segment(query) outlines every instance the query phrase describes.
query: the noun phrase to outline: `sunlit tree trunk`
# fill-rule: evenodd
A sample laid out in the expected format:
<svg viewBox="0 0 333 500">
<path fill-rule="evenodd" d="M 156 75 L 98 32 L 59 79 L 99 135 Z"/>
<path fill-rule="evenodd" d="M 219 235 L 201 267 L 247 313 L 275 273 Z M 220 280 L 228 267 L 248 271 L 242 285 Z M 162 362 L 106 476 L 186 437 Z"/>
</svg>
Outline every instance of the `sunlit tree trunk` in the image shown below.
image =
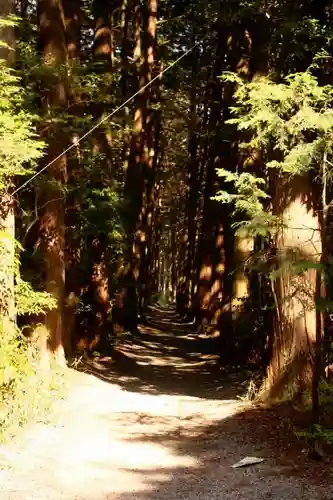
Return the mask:
<svg viewBox="0 0 333 500">
<path fill-rule="evenodd" d="M 211 199 L 217 192 L 219 188 L 219 182 L 216 170 L 223 160 L 223 166 L 227 162 L 230 148 L 227 139 L 224 135 L 223 121 L 226 117 L 226 112 L 228 104 L 225 97 L 222 93 L 222 86 L 219 77 L 223 70 L 226 51 L 226 30 L 224 25 L 218 22 L 216 26 L 217 32 L 217 49 L 212 74 L 207 83 L 206 97 L 209 101 L 209 116 L 207 124 L 209 136 L 206 150 L 207 160 L 203 200 L 203 217 L 199 247 L 200 262 L 196 301 L 196 313 L 197 323 L 202 326 L 207 325 L 210 332 L 214 335 L 218 335 L 224 289 L 226 230 L 225 224 L 228 222 L 226 209 Z"/>
<path fill-rule="evenodd" d="M 130 67 L 129 58 L 133 55 L 131 49 L 131 21 L 133 21 L 132 0 L 122 0 L 120 19 L 120 24 L 122 40 L 121 45 L 121 77 L 120 82 L 121 86 L 122 98 L 124 101 L 128 98 L 131 91 L 130 78 Z M 118 178 L 122 184 L 125 182 L 128 165 L 130 149 L 131 131 L 131 117 L 127 106 L 124 111 L 123 126 L 123 138 L 122 157 L 123 167 L 121 170 L 121 174 Z"/>
<path fill-rule="evenodd" d="M 65 349 L 68 356 L 72 355 L 74 344 L 76 316 L 80 300 L 81 289 L 80 288 L 81 281 L 78 275 L 78 270 L 81 257 L 80 252 L 80 236 L 75 227 L 77 220 L 77 215 L 81 208 L 74 190 L 69 189 L 69 194 L 67 195 L 65 216 L 66 236 L 66 292 L 64 316 L 64 326 L 66 333 L 66 342 Z M 79 63 L 80 56 L 81 34 L 81 25 L 80 21 L 81 13 L 81 0 L 69 0 L 64 3 L 64 9 L 66 32 L 66 41 L 68 57 L 69 87 L 71 73 L 76 71 Z M 73 187 L 77 185 L 80 181 L 80 151 L 79 145 L 68 154 L 68 186 Z M 79 104 L 77 95 L 69 89 L 69 102 L 73 107 L 72 113 L 76 113 L 75 105 Z M 73 134 L 72 141 L 74 142 L 77 137 Z"/>
<path fill-rule="evenodd" d="M 122 0 L 121 8 L 120 25 L 122 32 L 121 57 L 121 77 L 122 97 L 126 98 L 128 90 L 129 62 L 128 58 L 132 55 L 130 51 L 131 44 L 129 34 L 131 6 L 131 0 Z"/>
<path fill-rule="evenodd" d="M 57 300 L 58 304 L 57 308 L 47 313 L 46 324 L 49 335 L 49 349 L 55 356 L 58 363 L 65 364 L 64 343 L 64 327 L 63 323 L 64 315 L 65 280 L 65 243 L 64 214 L 65 208 L 64 193 L 67 177 L 67 162 L 66 155 L 63 155 L 48 168 L 47 177 L 43 184 L 43 210 L 40 222 L 40 237 L 43 248 L 46 268 L 46 291 L 53 295 Z M 65 108 L 67 104 L 67 94 L 66 83 L 60 72 L 60 68 L 66 61 L 67 52 L 66 47 L 65 24 L 63 8 L 61 0 L 39 0 L 38 6 L 39 24 L 39 40 L 45 68 L 57 75 L 55 85 L 47 92 L 45 111 L 57 108 Z M 61 128 L 56 125 L 49 131 L 47 155 L 44 160 L 45 164 L 57 157 L 61 152 L 66 144 Z"/>
<path fill-rule="evenodd" d="M 144 263 L 146 253 L 148 253 L 149 239 L 149 226 L 152 222 L 152 207 L 149 207 L 154 199 L 153 191 L 154 181 L 154 168 L 157 151 L 156 150 L 157 143 L 153 139 L 159 135 L 159 123 L 157 123 L 157 117 L 152 108 L 153 93 L 154 91 L 151 84 L 142 91 L 142 104 L 141 111 L 142 115 L 141 134 L 141 174 L 143 178 L 143 187 L 141 207 L 137 229 L 137 236 L 140 243 L 137 255 L 140 255 L 141 267 L 142 273 L 147 273 L 147 263 Z M 143 61 L 142 61 L 140 85 L 146 86 L 151 82 L 155 63 L 155 55 L 157 16 L 157 0 L 148 0 L 146 5 L 147 25 L 143 38 Z"/>
<path fill-rule="evenodd" d="M 139 276 L 141 260 L 141 243 L 137 229 L 140 221 L 144 186 L 144 180 L 142 164 L 143 150 L 143 140 L 144 98 L 143 90 L 136 98 L 135 103 L 134 119 L 133 128 L 129 142 L 129 148 L 125 145 L 124 155 L 125 179 L 124 193 L 127 210 L 125 224 L 126 222 L 126 244 L 125 255 L 126 265 L 121 268 L 122 295 L 130 299 L 122 301 L 122 316 L 127 316 L 132 315 L 131 322 L 136 325 L 138 320 L 137 313 L 137 281 Z M 136 85 L 135 92 L 144 86 L 144 77 L 143 64 L 144 60 L 142 48 L 141 34 L 142 24 L 140 0 L 134 0 L 131 4 L 132 9 L 131 13 L 133 40 L 132 39 L 133 51 L 133 64 Z"/>
<path fill-rule="evenodd" d="M 192 290 L 192 310 L 198 321 L 200 317 L 200 307 L 202 292 L 202 283 L 201 279 L 203 266 L 207 256 L 205 256 L 208 226 L 207 207 L 207 201 L 210 183 L 209 181 L 211 172 L 208 160 L 209 154 L 210 140 L 209 136 L 206 132 L 209 123 L 210 105 L 209 100 L 198 96 L 198 100 L 203 100 L 204 106 L 203 112 L 198 117 L 198 132 L 202 138 L 199 142 L 197 155 L 198 157 L 198 185 L 199 192 L 198 197 L 197 218 L 193 262 L 194 272 Z M 205 91 L 207 88 L 210 75 L 207 75 L 207 81 Z M 199 318 L 197 317 L 199 312 Z"/>
<path fill-rule="evenodd" d="M 144 222 L 146 227 L 147 237 L 146 249 L 144 251 L 145 255 L 145 259 L 143 263 L 143 272 L 147 276 L 145 287 L 152 281 L 152 269 L 154 256 L 155 234 L 157 214 L 158 208 L 157 204 L 159 192 L 158 180 L 158 176 L 162 154 L 162 143 L 161 139 L 162 131 L 162 122 L 161 109 L 159 108 L 160 100 L 160 92 L 161 76 L 153 84 L 151 91 L 150 115 L 147 132 L 147 147 L 149 159 L 150 179 L 147 184 L 147 203 L 146 214 Z M 163 65 L 161 64 L 159 69 L 160 75 L 163 70 Z M 153 109 L 155 104 L 159 109 Z"/>
<path fill-rule="evenodd" d="M 152 250 L 151 267 L 149 287 L 150 297 L 153 292 L 157 292 L 159 289 L 159 258 L 161 235 L 161 226 L 162 228 L 161 219 L 159 205 L 159 186 L 156 187 L 155 194 L 155 208 L 154 227 L 152 245 Z"/>
<path fill-rule="evenodd" d="M 253 251 L 254 245 L 253 237 L 249 237 L 246 231 L 239 231 L 235 236 L 234 240 L 235 272 L 233 283 L 233 291 L 231 307 L 232 311 L 232 317 L 234 321 L 237 321 L 240 317 L 244 307 L 244 303 L 250 298 L 250 281 L 247 269 L 248 264 L 248 260 Z"/>
<path fill-rule="evenodd" d="M 193 308 L 193 300 L 194 278 L 195 274 L 194 265 L 196 238 L 196 231 L 198 215 L 199 165 L 197 156 L 198 144 L 198 139 L 197 92 L 199 65 L 199 51 L 196 49 L 192 51 L 192 72 L 190 98 L 190 120 L 189 141 L 188 150 L 189 148 L 188 171 L 188 197 L 186 203 L 186 219 L 187 227 L 184 236 L 186 239 L 185 252 L 186 250 L 185 261 L 185 272 L 183 289 L 184 299 L 186 302 L 186 310 L 189 311 Z M 196 37 L 193 36 L 193 46 L 196 42 Z"/>
<path fill-rule="evenodd" d="M 66 39 L 67 51 L 69 59 L 76 60 L 80 55 L 81 29 L 81 0 L 65 0 L 64 3 L 64 9 L 66 32 Z"/>
<path fill-rule="evenodd" d="M 156 171 L 158 166 L 159 146 L 161 127 L 161 114 L 160 109 L 154 109 L 154 105 L 158 106 L 160 98 L 160 79 L 159 79 L 145 89 L 144 143 L 143 152 L 143 165 L 145 181 L 145 189 L 142 210 L 142 222 L 141 233 L 145 235 L 144 244 L 141 250 L 142 257 L 141 261 L 139 294 L 145 306 L 147 299 L 147 289 L 150 279 L 150 275 L 152 254 L 152 234 L 154 225 L 155 211 L 155 197 Z M 145 60 L 144 69 L 144 80 L 146 86 L 153 79 L 156 62 L 157 6 L 157 0 L 148 0 L 147 5 L 147 29 L 144 35 L 144 56 Z M 159 71 L 163 71 L 163 66 L 161 66 Z"/>
<path fill-rule="evenodd" d="M 152 108 L 153 89 L 149 86 L 144 88 L 152 80 L 155 61 L 157 15 L 157 0 L 148 0 L 145 5 L 145 19 L 141 21 L 139 1 L 134 2 L 134 52 L 133 56 L 136 66 L 138 86 L 141 91 L 136 101 L 133 130 L 130 149 L 125 190 L 125 194 L 129 204 L 128 243 L 128 258 L 132 260 L 135 280 L 141 294 L 141 289 L 146 289 L 150 267 L 151 251 L 151 232 L 153 224 L 154 210 L 154 167 L 156 167 L 157 143 L 159 135 L 159 122 Z M 141 38 L 142 25 L 145 29 Z"/>
<path fill-rule="evenodd" d="M 247 78 L 249 70 L 249 56 L 251 48 L 251 40 L 249 32 L 239 23 L 233 23 L 229 28 L 221 19 L 217 26 L 218 45 L 211 84 L 207 89 L 207 97 L 210 102 L 210 109 L 208 125 L 211 138 L 207 149 L 208 159 L 204 199 L 201 250 L 203 257 L 199 278 L 198 289 L 200 309 L 199 316 L 205 320 L 212 335 L 221 335 L 221 351 L 227 361 L 231 361 L 231 355 L 234 351 L 233 332 L 239 311 L 243 302 L 250 294 L 249 282 L 244 269 L 245 261 L 251 250 L 253 243 L 246 234 L 239 234 L 235 237 L 231 224 L 231 208 L 226 205 L 221 206 L 211 199 L 222 186 L 216 170 L 221 167 L 234 171 L 238 165 L 237 152 L 237 143 L 234 139 L 230 125 L 225 124 L 231 116 L 230 109 L 233 103 L 233 87 L 229 84 L 223 83 L 218 79 L 223 70 L 235 71 Z M 235 273 L 229 272 L 234 268 Z"/>
<path fill-rule="evenodd" d="M 135 241 L 133 249 L 133 238 L 135 233 L 138 215 L 140 214 L 142 202 L 143 182 L 143 176 L 141 163 L 142 161 L 143 137 L 143 112 L 144 106 L 143 91 L 137 97 L 135 103 L 134 121 L 130 147 L 127 165 L 125 192 L 125 196 L 128 201 L 129 208 L 128 219 L 128 253 L 127 257 L 131 260 L 132 248 L 134 254 L 140 251 L 135 246 Z M 134 40 L 133 59 L 135 64 L 137 89 L 144 87 L 143 72 L 143 59 L 141 37 L 141 21 L 140 0 L 134 0 L 133 5 L 133 32 Z"/>
<path fill-rule="evenodd" d="M 230 305 L 233 328 L 233 338 L 251 339 L 251 333 L 247 333 L 252 327 L 247 309 L 247 305 L 251 297 L 251 285 L 248 260 L 253 251 L 254 245 L 253 237 L 248 234 L 246 230 L 237 230 L 234 236 L 233 241 L 234 250 L 233 255 L 233 261 L 234 271 L 231 286 L 231 301 Z M 235 27 L 228 40 L 228 63 L 232 69 L 238 73 L 245 80 L 251 79 L 250 71 L 251 57 L 256 55 L 252 53 L 252 33 L 243 25 Z M 237 147 L 230 147 L 230 163 L 231 169 L 240 171 L 241 166 L 239 166 L 243 159 L 238 155 Z M 251 340 L 247 341 L 244 340 L 236 357 L 240 361 L 246 362 L 249 354 L 248 347 L 251 343 Z M 232 104 L 233 87 L 226 83 L 225 86 L 225 95 L 228 96 L 228 107 Z M 246 165 L 244 170 L 248 170 L 250 166 Z"/>
<path fill-rule="evenodd" d="M 91 303 L 92 312 L 91 317 L 92 321 L 90 334 L 94 335 L 94 343 L 104 344 L 107 333 L 107 327 L 110 308 L 109 281 L 109 266 L 108 235 L 102 231 L 96 230 L 89 238 L 88 248 L 89 256 L 89 279 L 87 295 Z M 104 73 L 107 77 L 112 70 L 115 59 L 115 47 L 113 23 L 114 11 L 118 6 L 118 2 L 104 2 L 100 0 L 94 0 L 93 9 L 95 26 L 94 41 L 92 49 L 93 59 L 97 64 L 97 70 Z M 92 187 L 98 191 L 107 188 L 115 187 L 115 182 L 118 175 L 114 170 L 114 163 L 112 157 L 112 136 L 109 125 L 104 124 L 93 132 L 93 153 L 95 157 L 96 167 L 93 171 L 91 181 Z M 96 121 L 101 119 L 104 113 L 108 111 L 104 102 L 101 100 L 93 104 L 93 116 Z M 108 92 L 109 88 L 101 84 L 101 89 Z M 97 155 L 104 155 L 100 159 Z"/>
<path fill-rule="evenodd" d="M 113 9 L 111 3 L 104 0 L 94 0 L 93 7 L 95 22 L 95 29 L 93 53 L 96 61 L 100 61 L 103 65 L 110 68 L 113 66 L 114 58 L 113 30 L 112 27 L 112 15 Z"/>
<path fill-rule="evenodd" d="M 320 222 L 316 211 L 315 188 L 309 177 L 296 177 L 291 181 L 281 178 L 277 184 L 276 193 L 274 201 L 274 212 L 282 215 L 284 225 L 278 232 L 276 240 L 277 255 L 278 277 L 272 283 L 276 306 L 276 324 L 274 333 L 273 352 L 267 373 L 267 377 L 263 389 L 263 397 L 269 397 L 275 399 L 291 399 L 299 395 L 310 386 L 312 377 L 312 360 L 316 335 L 317 320 L 316 305 L 316 270 L 311 268 L 299 274 L 295 273 L 288 263 L 303 261 L 317 263 L 321 260 L 322 246 Z"/>
</svg>

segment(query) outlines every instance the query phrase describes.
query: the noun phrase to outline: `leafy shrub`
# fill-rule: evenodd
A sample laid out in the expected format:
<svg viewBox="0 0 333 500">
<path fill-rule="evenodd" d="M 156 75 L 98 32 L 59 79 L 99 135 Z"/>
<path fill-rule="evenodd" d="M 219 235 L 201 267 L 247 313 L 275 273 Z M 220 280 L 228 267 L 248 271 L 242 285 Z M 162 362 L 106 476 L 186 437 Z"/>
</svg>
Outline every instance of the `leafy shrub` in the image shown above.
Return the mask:
<svg viewBox="0 0 333 500">
<path fill-rule="evenodd" d="M 321 425 L 315 425 L 313 430 L 311 432 L 310 430 L 296 431 L 296 436 L 301 439 L 303 439 L 310 443 L 314 442 L 318 442 L 326 444 L 333 447 L 333 430 L 325 427 Z"/>
<path fill-rule="evenodd" d="M 17 434 L 18 430 L 26 423 L 33 420 L 44 421 L 49 413 L 55 397 L 61 394 L 60 389 L 64 387 L 62 373 L 55 371 L 42 371 L 37 343 L 27 339 L 19 332 L 12 328 L 7 328 L 3 322 L 0 326 L 0 335 L 1 339 L 0 346 L 0 442 Z"/>
<path fill-rule="evenodd" d="M 315 425 L 313 429 L 307 429 L 295 431 L 297 437 L 311 443 L 317 442 L 323 444 L 324 446 L 328 445 L 329 448 L 333 450 L 333 385 L 330 384 L 323 380 L 320 384 L 319 391 L 320 403 L 321 407 L 322 421 L 320 425 Z M 309 410 L 311 405 L 310 401 L 307 409 Z M 308 401 L 312 400 L 308 394 Z"/>
<path fill-rule="evenodd" d="M 40 335 L 36 327 L 36 333 L 28 339 L 23 334 L 13 323 L 0 317 L 0 441 L 10 437 L 17 433 L 18 429 L 31 420 L 44 420 L 51 408 L 51 404 L 62 385 L 62 377 L 60 373 L 54 370 L 47 372 L 41 368 L 40 349 L 39 350 Z M 30 314 L 39 315 L 57 306 L 56 301 L 50 294 L 33 290 L 31 284 L 21 279 L 19 273 L 19 261 L 16 256 L 12 271 L 15 277 L 15 310 L 18 315 Z M 0 297 L 5 292 L 2 287 L 0 291 Z M 0 237 L 0 256 L 2 247 L 2 241 Z"/>
</svg>

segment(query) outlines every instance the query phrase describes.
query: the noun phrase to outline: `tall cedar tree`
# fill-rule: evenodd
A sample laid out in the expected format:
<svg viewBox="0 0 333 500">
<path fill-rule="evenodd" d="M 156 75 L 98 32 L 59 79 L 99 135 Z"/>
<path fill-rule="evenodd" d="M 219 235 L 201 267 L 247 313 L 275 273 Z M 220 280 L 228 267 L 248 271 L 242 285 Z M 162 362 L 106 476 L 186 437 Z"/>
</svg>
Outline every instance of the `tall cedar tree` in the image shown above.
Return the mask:
<svg viewBox="0 0 333 500">
<path fill-rule="evenodd" d="M 58 307 L 47 314 L 46 323 L 49 337 L 48 342 L 49 351 L 55 355 L 57 362 L 61 364 L 65 364 L 65 351 L 69 339 L 65 336 L 64 325 L 65 272 L 65 229 L 64 225 L 65 207 L 65 188 L 67 180 L 67 155 L 63 155 L 49 167 L 43 185 L 41 198 L 43 207 L 40 218 L 40 243 L 44 251 L 45 269 L 45 289 L 57 299 Z M 64 68 L 67 58 L 65 19 L 61 0 L 39 0 L 38 5 L 39 35 L 39 47 L 47 74 L 51 75 L 52 81 L 45 93 L 44 104 L 45 120 L 53 118 L 45 138 L 48 144 L 47 154 L 44 159 L 45 164 L 57 157 L 66 146 L 66 140 L 57 117 L 68 105 L 66 78 Z"/>
</svg>

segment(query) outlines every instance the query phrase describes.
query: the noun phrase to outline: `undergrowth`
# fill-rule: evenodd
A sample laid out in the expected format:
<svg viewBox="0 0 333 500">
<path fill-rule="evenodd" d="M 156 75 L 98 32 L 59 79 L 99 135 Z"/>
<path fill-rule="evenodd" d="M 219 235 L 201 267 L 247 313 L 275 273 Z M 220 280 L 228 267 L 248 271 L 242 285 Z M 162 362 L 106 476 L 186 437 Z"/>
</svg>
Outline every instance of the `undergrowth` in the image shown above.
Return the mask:
<svg viewBox="0 0 333 500">
<path fill-rule="evenodd" d="M 167 296 L 168 295 L 163 292 L 156 292 L 158 293 L 154 293 L 152 297 L 152 304 L 153 304 L 159 307 L 165 307 L 169 304 L 169 300 Z"/>
<path fill-rule="evenodd" d="M 303 439 L 309 443 L 317 442 L 329 447 L 330 451 L 333 451 L 333 385 L 324 380 L 320 384 L 319 390 L 321 414 L 321 423 L 313 426 L 313 428 L 299 430 L 295 430 L 295 434 L 299 439 Z M 310 406 L 306 409 L 310 410 Z"/>
<path fill-rule="evenodd" d="M 37 346 L 18 332 L 6 328 L 2 325 L 0 329 L 1 340 L 0 347 L 0 443 L 17 435 L 24 425 L 31 422 L 48 422 L 52 416 L 52 405 L 55 399 L 58 399 L 64 395 L 65 386 L 64 379 L 65 374 L 57 369 L 46 370 L 41 368 L 39 352 Z"/>
<path fill-rule="evenodd" d="M 308 426 L 302 425 L 302 429 L 296 427 L 291 421 L 287 419 L 288 426 L 292 429 L 297 438 L 311 445 L 315 443 L 322 445 L 329 453 L 333 453 L 333 385 L 322 379 L 319 389 L 320 403 L 321 423 L 313 426 L 309 425 Z M 248 403 L 260 401 L 260 385 L 256 379 L 251 378 L 247 385 L 245 393 L 237 398 L 243 402 Z M 311 418 L 311 393 L 305 393 L 301 407 L 298 404 L 295 408 L 309 417 L 308 422 Z M 275 405 L 283 403 L 275 401 Z"/>
</svg>

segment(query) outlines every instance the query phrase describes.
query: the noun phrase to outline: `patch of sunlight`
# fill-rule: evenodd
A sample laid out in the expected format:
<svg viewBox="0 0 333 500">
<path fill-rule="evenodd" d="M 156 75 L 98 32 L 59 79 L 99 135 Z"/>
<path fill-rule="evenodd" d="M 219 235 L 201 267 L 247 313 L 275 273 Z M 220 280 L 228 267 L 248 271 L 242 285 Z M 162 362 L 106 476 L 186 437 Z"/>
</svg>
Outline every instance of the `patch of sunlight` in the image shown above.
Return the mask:
<svg viewBox="0 0 333 500">
<path fill-rule="evenodd" d="M 219 357 L 217 356 L 211 356 L 208 360 L 202 359 L 197 361 L 189 360 L 185 360 L 182 357 L 169 355 L 157 356 L 153 353 L 152 354 L 139 352 L 130 352 L 122 349 L 122 351 L 127 357 L 136 361 L 138 365 L 147 366 L 171 366 L 176 367 L 180 369 L 185 368 L 191 369 L 194 367 L 202 366 L 208 363 L 206 361 L 213 361 Z"/>
<path fill-rule="evenodd" d="M 202 435 L 203 428 L 212 423 L 235 415 L 244 405 L 238 401 L 232 400 L 216 401 L 187 396 L 161 395 L 148 395 L 124 391 L 90 376 L 81 375 L 76 388 L 69 394 L 59 427 L 36 426 L 18 448 L 9 446 L 12 455 L 7 454 L 8 465 L 14 468 L 1 474 L 2 497 L 17 500 L 32 498 L 36 500 L 52 500 L 81 498 L 93 500 L 111 497 L 115 494 L 129 494 L 138 499 L 140 492 L 150 491 L 159 483 L 170 481 L 176 469 L 188 468 L 195 474 L 200 464 L 198 458 L 181 451 L 178 446 L 182 439 L 195 438 Z M 11 492 L 16 491 L 18 482 L 21 490 L 13 496 Z"/>
<path fill-rule="evenodd" d="M 56 493 L 60 492 L 73 497 L 84 494 L 84 498 L 102 498 L 105 493 L 130 493 L 150 490 L 157 481 L 169 481 L 173 469 L 182 468 L 195 468 L 198 464 L 196 459 L 187 455 L 181 455 L 166 445 L 150 441 L 151 429 L 147 428 L 142 436 L 142 426 L 129 422 L 126 415 L 109 414 L 111 421 L 96 418 L 88 418 L 82 412 L 82 419 L 76 414 L 76 422 L 70 419 L 63 428 L 36 429 L 29 442 L 22 443 L 19 459 L 21 466 L 17 473 L 22 487 L 19 498 L 28 498 L 33 491 L 37 493 L 34 499 L 57 498 Z M 16 475 L 2 477 L 2 484 L 5 494 L 15 489 L 14 479 Z M 116 423 L 123 423 L 124 429 L 117 427 Z M 38 497 L 38 491 L 43 491 L 44 497 Z M 171 434 L 174 426 L 170 428 Z"/>
<path fill-rule="evenodd" d="M 199 336 L 195 333 L 191 333 L 193 334 L 183 335 L 177 335 L 177 339 L 185 340 L 190 341 L 197 341 L 198 337 Z"/>
<path fill-rule="evenodd" d="M 144 442 L 145 437 L 142 438 L 142 442 L 136 443 L 113 439 L 109 440 L 107 435 L 103 435 L 97 434 L 90 442 L 86 443 L 84 441 L 73 448 L 68 448 L 63 450 L 64 453 L 57 457 L 63 465 L 73 468 L 73 464 L 79 459 L 81 466 L 83 462 L 89 463 L 94 469 L 98 468 L 102 465 L 119 469 L 146 470 L 160 468 L 169 468 L 182 466 L 191 467 L 195 467 L 197 464 L 196 460 L 188 456 L 180 456 L 175 454 L 168 448 L 159 444 Z M 79 473 L 81 467 L 77 467 Z"/>
<path fill-rule="evenodd" d="M 178 348 L 171 346 L 167 345 L 163 345 L 163 347 L 160 343 L 152 342 L 153 341 L 140 340 L 140 344 L 130 344 L 126 345 L 126 344 L 120 347 L 120 350 L 125 350 L 123 349 L 127 347 L 129 349 L 137 351 L 142 351 L 143 346 L 144 348 L 155 349 L 159 351 L 170 351 L 175 350 Z"/>
</svg>

